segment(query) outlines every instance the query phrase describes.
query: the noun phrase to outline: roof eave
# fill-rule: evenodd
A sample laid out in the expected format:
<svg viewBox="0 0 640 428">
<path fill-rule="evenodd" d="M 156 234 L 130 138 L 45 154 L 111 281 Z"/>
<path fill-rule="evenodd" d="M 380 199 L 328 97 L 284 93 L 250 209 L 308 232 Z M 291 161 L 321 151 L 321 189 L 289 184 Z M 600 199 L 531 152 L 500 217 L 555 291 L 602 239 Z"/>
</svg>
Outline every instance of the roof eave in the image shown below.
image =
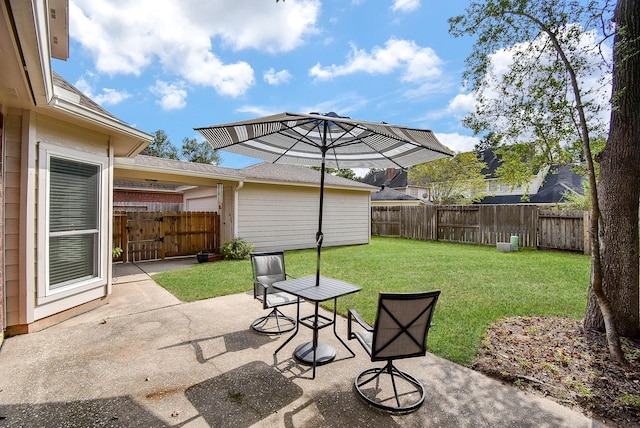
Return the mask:
<svg viewBox="0 0 640 428">
<path fill-rule="evenodd" d="M 243 182 L 248 183 L 261 184 L 278 185 L 319 188 L 320 186 L 320 182 L 314 182 L 292 181 L 268 179 L 245 177 Z M 324 189 L 330 189 L 345 190 L 362 191 L 375 192 L 379 189 L 377 187 L 366 185 L 371 188 L 364 188 L 361 182 L 359 186 L 326 183 L 325 181 Z"/>
<path fill-rule="evenodd" d="M 232 181 L 239 182 L 246 181 L 245 177 L 220 174 L 209 173 L 201 171 L 192 171 L 174 168 L 168 168 L 156 165 L 143 165 L 136 163 L 134 158 L 116 157 L 114 160 L 114 167 L 119 169 L 131 171 L 137 171 L 156 175 L 161 174 L 165 174 L 175 176 L 192 177 L 202 179 L 225 181 Z"/>
<path fill-rule="evenodd" d="M 114 150 L 117 157 L 134 157 L 145 149 L 153 140 L 152 135 L 132 127 L 109 116 L 88 108 L 82 105 L 66 99 L 56 93 L 53 97 L 48 105 L 54 111 L 72 116 L 78 122 L 86 126 L 97 126 L 103 129 L 112 136 L 111 142 L 114 146 Z"/>
</svg>

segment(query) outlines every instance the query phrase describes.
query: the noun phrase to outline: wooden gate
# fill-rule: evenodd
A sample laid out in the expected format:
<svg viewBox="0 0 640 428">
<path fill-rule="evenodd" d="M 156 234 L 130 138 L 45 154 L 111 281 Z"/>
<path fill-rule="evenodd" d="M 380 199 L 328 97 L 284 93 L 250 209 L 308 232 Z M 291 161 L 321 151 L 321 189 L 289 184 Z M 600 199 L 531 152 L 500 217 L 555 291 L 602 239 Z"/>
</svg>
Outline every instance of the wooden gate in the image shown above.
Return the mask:
<svg viewBox="0 0 640 428">
<path fill-rule="evenodd" d="M 126 260 L 133 262 L 145 260 L 160 260 L 165 258 L 164 233 L 164 217 L 160 213 L 140 212 L 127 213 L 126 231 L 127 229 L 127 244 L 124 250 L 126 256 Z"/>
<path fill-rule="evenodd" d="M 218 214 L 214 212 L 115 212 L 113 222 L 113 246 L 123 248 L 123 253 L 118 257 L 114 257 L 113 261 L 134 262 L 148 260 L 160 260 L 168 257 L 194 255 L 200 252 L 217 253 L 220 246 L 219 237 L 220 223 Z"/>
</svg>

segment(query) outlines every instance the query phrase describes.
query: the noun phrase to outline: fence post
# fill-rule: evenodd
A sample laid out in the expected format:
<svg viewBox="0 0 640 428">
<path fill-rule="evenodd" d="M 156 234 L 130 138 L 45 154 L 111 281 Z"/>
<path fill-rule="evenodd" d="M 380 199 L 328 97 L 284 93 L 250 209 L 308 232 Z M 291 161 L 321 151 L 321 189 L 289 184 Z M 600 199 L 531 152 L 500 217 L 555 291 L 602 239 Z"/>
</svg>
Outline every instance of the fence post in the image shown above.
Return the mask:
<svg viewBox="0 0 640 428">
<path fill-rule="evenodd" d="M 592 237 L 590 231 L 590 211 L 585 211 L 583 214 L 583 226 L 584 234 L 583 238 L 584 254 L 590 255 L 591 253 Z"/>
</svg>

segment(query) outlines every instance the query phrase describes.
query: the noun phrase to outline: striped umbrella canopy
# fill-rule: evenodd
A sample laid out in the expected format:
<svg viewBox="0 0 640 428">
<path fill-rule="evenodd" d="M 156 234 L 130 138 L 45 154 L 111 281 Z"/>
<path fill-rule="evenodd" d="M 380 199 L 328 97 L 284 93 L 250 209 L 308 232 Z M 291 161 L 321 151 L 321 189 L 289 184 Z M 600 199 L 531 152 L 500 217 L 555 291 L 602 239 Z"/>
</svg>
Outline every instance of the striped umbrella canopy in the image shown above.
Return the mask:
<svg viewBox="0 0 640 428">
<path fill-rule="evenodd" d="M 355 120 L 332 113 L 322 114 L 317 113 L 299 114 L 286 112 L 270 116 L 214 126 L 195 128 L 214 148 L 271 162 L 320 167 L 320 201 L 318 230 L 316 234 L 317 254 L 317 280 L 319 284 L 321 250 L 323 237 L 322 226 L 325 168 L 404 168 L 448 156 L 453 156 L 453 152 L 439 142 L 432 131 L 382 123 Z"/>
</svg>

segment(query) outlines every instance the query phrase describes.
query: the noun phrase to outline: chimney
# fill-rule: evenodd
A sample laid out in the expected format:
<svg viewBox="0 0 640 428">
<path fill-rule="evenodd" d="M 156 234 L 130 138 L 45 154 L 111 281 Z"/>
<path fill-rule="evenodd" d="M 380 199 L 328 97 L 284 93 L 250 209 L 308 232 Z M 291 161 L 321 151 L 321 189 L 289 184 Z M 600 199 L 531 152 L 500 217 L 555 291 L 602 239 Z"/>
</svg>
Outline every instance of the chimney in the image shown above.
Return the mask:
<svg viewBox="0 0 640 428">
<path fill-rule="evenodd" d="M 394 168 L 387 168 L 386 171 L 386 179 L 385 184 L 389 184 L 396 174 L 396 169 Z"/>
</svg>

